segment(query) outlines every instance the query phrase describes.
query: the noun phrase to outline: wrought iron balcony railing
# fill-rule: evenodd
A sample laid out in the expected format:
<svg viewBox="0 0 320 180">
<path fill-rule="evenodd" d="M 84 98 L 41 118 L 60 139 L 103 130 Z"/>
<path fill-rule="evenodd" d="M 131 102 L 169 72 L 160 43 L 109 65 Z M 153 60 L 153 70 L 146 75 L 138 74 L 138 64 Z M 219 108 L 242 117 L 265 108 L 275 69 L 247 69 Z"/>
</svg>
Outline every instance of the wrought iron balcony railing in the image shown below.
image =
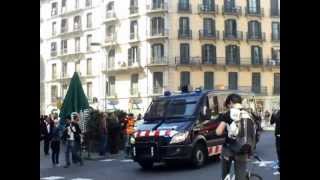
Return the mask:
<svg viewBox="0 0 320 180">
<path fill-rule="evenodd" d="M 179 29 L 178 32 L 178 39 L 192 39 L 192 30 L 188 29 Z"/>
<path fill-rule="evenodd" d="M 181 13 L 191 13 L 192 12 L 192 8 L 191 4 L 187 3 L 178 3 L 178 12 Z"/>
<path fill-rule="evenodd" d="M 199 4 L 198 8 L 199 12 L 199 13 L 206 14 L 218 14 L 218 5 L 210 5 L 212 6 L 204 4 Z"/>
<path fill-rule="evenodd" d="M 264 32 L 260 33 L 255 33 L 247 32 L 247 41 L 264 41 L 266 40 L 265 35 L 265 33 Z"/>
<path fill-rule="evenodd" d="M 223 6 L 222 5 L 223 15 L 227 15 L 240 16 L 242 14 L 242 10 L 241 6 L 236 6 L 232 7 L 228 6 Z"/>
<path fill-rule="evenodd" d="M 264 15 L 264 9 L 262 8 L 258 8 L 246 7 L 245 10 L 245 14 L 246 16 L 250 16 L 263 17 Z"/>
<path fill-rule="evenodd" d="M 213 31 L 203 30 L 199 30 L 199 39 L 202 40 L 218 40 L 219 38 L 219 31 Z"/>
<path fill-rule="evenodd" d="M 231 34 L 231 32 L 227 32 L 223 31 L 223 39 L 226 40 L 233 40 L 238 41 L 243 40 L 243 32 L 241 31 L 232 32 Z"/>
</svg>

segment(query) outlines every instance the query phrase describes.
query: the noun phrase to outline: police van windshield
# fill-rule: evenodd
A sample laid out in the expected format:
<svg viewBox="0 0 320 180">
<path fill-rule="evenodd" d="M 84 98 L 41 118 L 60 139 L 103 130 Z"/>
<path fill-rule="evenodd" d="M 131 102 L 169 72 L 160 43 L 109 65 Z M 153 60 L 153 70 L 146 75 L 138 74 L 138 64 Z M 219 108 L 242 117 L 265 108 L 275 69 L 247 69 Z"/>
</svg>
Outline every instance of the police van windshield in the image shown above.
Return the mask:
<svg viewBox="0 0 320 180">
<path fill-rule="evenodd" d="M 149 109 L 146 114 L 145 119 L 162 119 L 167 118 L 165 119 L 179 118 L 187 116 L 191 116 L 194 112 L 196 108 L 196 101 L 188 101 L 184 99 L 174 99 L 170 100 L 163 100 L 153 101 L 149 108 Z"/>
</svg>

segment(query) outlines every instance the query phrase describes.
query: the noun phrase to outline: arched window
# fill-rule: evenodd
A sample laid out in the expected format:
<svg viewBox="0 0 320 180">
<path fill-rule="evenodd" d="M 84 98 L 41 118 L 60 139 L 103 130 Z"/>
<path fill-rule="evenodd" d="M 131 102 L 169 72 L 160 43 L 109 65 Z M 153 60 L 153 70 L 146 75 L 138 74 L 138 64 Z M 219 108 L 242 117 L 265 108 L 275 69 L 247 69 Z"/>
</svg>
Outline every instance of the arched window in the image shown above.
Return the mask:
<svg viewBox="0 0 320 180">
<path fill-rule="evenodd" d="M 203 24 L 204 36 L 209 37 L 215 35 L 215 21 L 211 18 L 204 18 L 203 20 Z"/>
<path fill-rule="evenodd" d="M 240 50 L 239 46 L 235 45 L 230 45 L 226 46 L 226 52 L 225 50 L 226 56 L 226 64 L 230 64 L 239 65 L 240 63 Z"/>
<path fill-rule="evenodd" d="M 216 62 L 216 47 L 214 45 L 210 44 L 206 44 L 202 46 L 202 62 L 205 64 L 215 64 Z"/>
<path fill-rule="evenodd" d="M 107 11 L 113 11 L 114 9 L 114 2 L 112 1 L 108 3 L 107 6 Z"/>
<path fill-rule="evenodd" d="M 261 26 L 260 22 L 256 21 L 249 21 L 248 26 L 248 31 L 249 37 L 253 38 L 257 38 L 261 37 Z"/>
<path fill-rule="evenodd" d="M 164 35 L 164 26 L 165 26 L 164 22 L 164 18 L 162 17 L 155 17 L 151 19 L 151 31 L 152 35 L 151 33 L 152 36 L 157 35 Z"/>
</svg>

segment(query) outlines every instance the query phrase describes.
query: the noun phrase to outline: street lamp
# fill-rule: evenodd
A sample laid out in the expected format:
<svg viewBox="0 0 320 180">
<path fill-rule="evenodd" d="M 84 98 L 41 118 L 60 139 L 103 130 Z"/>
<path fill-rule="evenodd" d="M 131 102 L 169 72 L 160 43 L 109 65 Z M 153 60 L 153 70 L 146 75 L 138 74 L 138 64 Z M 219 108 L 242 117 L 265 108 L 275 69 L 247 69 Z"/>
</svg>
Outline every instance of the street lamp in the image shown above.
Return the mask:
<svg viewBox="0 0 320 180">
<path fill-rule="evenodd" d="M 91 42 L 90 45 L 93 46 L 98 46 L 102 48 L 102 44 L 98 42 Z M 107 112 L 107 92 L 105 92 L 105 112 Z M 106 54 L 108 54 L 104 51 L 106 50 L 102 51 Z M 107 72 L 107 67 L 106 70 Z"/>
</svg>

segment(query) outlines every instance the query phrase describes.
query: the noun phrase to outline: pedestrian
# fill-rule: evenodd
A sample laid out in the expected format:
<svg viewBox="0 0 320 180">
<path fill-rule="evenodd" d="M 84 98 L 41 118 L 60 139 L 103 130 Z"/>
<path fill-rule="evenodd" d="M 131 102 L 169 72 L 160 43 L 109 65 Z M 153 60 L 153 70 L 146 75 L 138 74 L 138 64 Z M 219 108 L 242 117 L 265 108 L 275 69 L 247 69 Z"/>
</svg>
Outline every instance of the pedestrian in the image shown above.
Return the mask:
<svg viewBox="0 0 320 180">
<path fill-rule="evenodd" d="M 101 156 L 105 156 L 107 148 L 107 140 L 108 136 L 107 138 L 108 133 L 107 122 L 107 114 L 105 113 L 101 113 L 100 116 L 99 131 L 100 129 L 100 150 L 99 155 Z"/>
<path fill-rule="evenodd" d="M 139 113 L 137 117 L 137 121 L 141 120 L 142 118 L 141 114 Z"/>
<path fill-rule="evenodd" d="M 270 115 L 270 113 L 267 109 L 264 114 L 265 125 L 266 124 L 267 125 L 269 121 Z"/>
<path fill-rule="evenodd" d="M 53 166 L 60 166 L 59 164 L 59 160 L 60 144 L 60 136 L 61 138 L 60 129 L 58 127 L 59 122 L 57 118 L 55 121 L 54 119 L 54 126 L 52 130 L 51 139 L 51 144 L 52 156 L 52 160 Z"/>
<path fill-rule="evenodd" d="M 126 157 L 129 158 L 131 154 L 131 150 L 130 139 L 134 132 L 134 128 L 135 122 L 134 116 L 131 112 L 130 115 L 129 113 L 126 119 L 126 126 L 125 131 L 124 144 L 126 152 Z"/>
<path fill-rule="evenodd" d="M 64 135 L 66 138 L 66 158 L 65 156 L 66 162 L 66 166 L 65 164 L 64 168 L 68 168 L 70 165 L 70 153 L 72 153 L 72 155 L 73 163 L 77 163 L 79 162 L 82 167 L 83 163 L 83 162 L 81 157 L 80 157 L 81 139 L 81 130 L 78 123 L 80 119 L 78 114 L 77 114 L 72 118 L 72 122 L 70 117 L 67 117 L 67 123 Z"/>
<path fill-rule="evenodd" d="M 52 120 L 52 116 L 50 115 L 45 119 L 45 123 L 43 128 L 44 138 L 44 151 L 45 155 L 49 155 L 49 150 L 51 135 L 52 129 L 54 125 L 53 121 Z"/>
<path fill-rule="evenodd" d="M 271 125 L 275 124 L 275 134 L 276 144 L 276 148 L 278 159 L 278 170 L 280 174 L 280 108 L 279 110 L 274 112 L 271 117 L 270 124 L 271 122 Z"/>
<path fill-rule="evenodd" d="M 220 123 L 217 129 L 216 130 L 216 134 L 220 136 L 221 135 L 226 134 L 225 139 L 226 137 L 221 154 L 222 162 L 222 179 L 225 179 L 228 174 L 229 174 L 231 166 L 233 161 L 235 162 L 234 165 L 235 179 L 238 180 L 245 180 L 246 178 L 246 167 L 248 156 L 248 154 L 244 153 L 242 153 L 234 152 L 231 147 L 235 142 L 236 144 L 235 139 L 234 139 L 229 136 L 229 134 L 237 134 L 234 132 L 238 132 L 235 129 L 231 128 L 234 120 L 230 118 L 230 109 L 237 106 L 241 106 L 242 100 L 241 96 L 237 94 L 231 94 L 226 98 L 225 105 L 226 109 L 227 107 L 227 112 L 220 115 L 219 117 Z"/>
</svg>

